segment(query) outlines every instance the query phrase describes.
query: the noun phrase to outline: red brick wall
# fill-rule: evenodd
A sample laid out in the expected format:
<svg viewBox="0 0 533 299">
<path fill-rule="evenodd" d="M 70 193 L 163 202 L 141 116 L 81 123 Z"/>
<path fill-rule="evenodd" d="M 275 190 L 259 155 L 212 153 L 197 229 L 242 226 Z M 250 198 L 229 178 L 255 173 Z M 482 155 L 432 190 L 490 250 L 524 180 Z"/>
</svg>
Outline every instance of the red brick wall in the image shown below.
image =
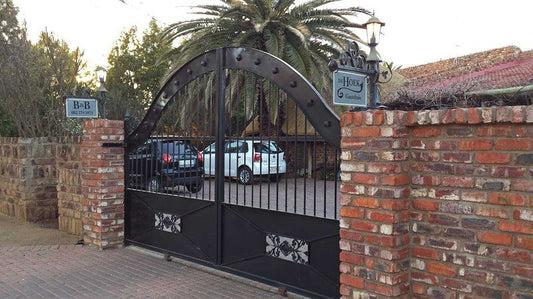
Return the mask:
<svg viewBox="0 0 533 299">
<path fill-rule="evenodd" d="M 533 287 L 533 107 L 512 107 L 457 109 L 438 111 L 405 112 L 399 111 L 350 112 L 342 115 L 341 212 L 341 294 L 347 297 L 410 298 L 531 298 Z"/>
<path fill-rule="evenodd" d="M 81 152 L 82 170 L 81 183 L 83 195 L 82 206 L 82 213 L 83 235 L 85 243 L 94 245 L 101 249 L 123 245 L 124 236 L 124 150 L 123 146 L 124 136 L 124 122 L 120 121 L 101 119 L 87 121 L 84 123 L 83 138 L 81 146 Z"/>
</svg>

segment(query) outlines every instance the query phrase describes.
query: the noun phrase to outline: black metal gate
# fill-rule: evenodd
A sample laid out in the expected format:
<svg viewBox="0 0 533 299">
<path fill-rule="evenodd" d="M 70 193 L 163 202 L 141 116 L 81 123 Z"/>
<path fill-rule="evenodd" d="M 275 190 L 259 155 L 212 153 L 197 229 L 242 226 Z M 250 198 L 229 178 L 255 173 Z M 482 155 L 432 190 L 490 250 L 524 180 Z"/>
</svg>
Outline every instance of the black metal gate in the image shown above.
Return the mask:
<svg viewBox="0 0 533 299">
<path fill-rule="evenodd" d="M 339 225 L 337 220 L 338 158 L 340 131 L 339 119 L 309 82 L 285 62 L 265 52 L 246 48 L 220 48 L 200 55 L 177 70 L 168 80 L 154 101 L 141 124 L 127 137 L 126 176 L 126 241 L 130 243 L 195 261 L 307 295 L 321 297 L 339 297 Z"/>
</svg>

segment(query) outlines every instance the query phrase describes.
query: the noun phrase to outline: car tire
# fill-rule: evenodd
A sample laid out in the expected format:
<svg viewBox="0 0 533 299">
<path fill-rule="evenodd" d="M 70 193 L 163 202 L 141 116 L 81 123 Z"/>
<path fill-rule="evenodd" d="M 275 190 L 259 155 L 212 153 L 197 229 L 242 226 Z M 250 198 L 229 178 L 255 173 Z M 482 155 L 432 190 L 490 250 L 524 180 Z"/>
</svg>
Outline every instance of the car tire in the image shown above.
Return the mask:
<svg viewBox="0 0 533 299">
<path fill-rule="evenodd" d="M 203 183 L 200 183 L 196 184 L 190 184 L 186 185 L 187 190 L 192 193 L 198 193 L 203 187 Z"/>
<path fill-rule="evenodd" d="M 251 170 L 246 166 L 244 166 L 240 168 L 238 172 L 238 180 L 241 184 L 248 185 L 252 183 L 253 179 L 253 174 Z"/>
<path fill-rule="evenodd" d="M 272 182 L 279 182 L 282 178 L 283 174 L 270 174 L 269 176 L 269 180 Z"/>
<path fill-rule="evenodd" d="M 146 190 L 150 192 L 160 192 L 161 190 L 161 188 L 159 180 L 156 178 L 151 178 L 146 187 Z"/>
</svg>

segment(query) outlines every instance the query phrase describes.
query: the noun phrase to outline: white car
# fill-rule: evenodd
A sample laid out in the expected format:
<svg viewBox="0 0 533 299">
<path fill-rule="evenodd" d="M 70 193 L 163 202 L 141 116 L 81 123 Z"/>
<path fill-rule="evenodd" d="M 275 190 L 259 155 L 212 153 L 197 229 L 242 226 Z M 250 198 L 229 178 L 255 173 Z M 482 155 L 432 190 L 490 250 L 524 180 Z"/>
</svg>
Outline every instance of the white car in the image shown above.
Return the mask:
<svg viewBox="0 0 533 299">
<path fill-rule="evenodd" d="M 237 177 L 240 183 L 245 184 L 251 184 L 255 176 L 268 176 L 271 181 L 278 181 L 286 171 L 285 153 L 272 141 L 232 140 L 226 140 L 224 147 L 224 165 L 224 175 L 227 177 Z M 204 172 L 206 176 L 215 176 L 215 155 L 216 145 L 214 143 L 204 149 L 202 153 L 204 160 Z"/>
</svg>

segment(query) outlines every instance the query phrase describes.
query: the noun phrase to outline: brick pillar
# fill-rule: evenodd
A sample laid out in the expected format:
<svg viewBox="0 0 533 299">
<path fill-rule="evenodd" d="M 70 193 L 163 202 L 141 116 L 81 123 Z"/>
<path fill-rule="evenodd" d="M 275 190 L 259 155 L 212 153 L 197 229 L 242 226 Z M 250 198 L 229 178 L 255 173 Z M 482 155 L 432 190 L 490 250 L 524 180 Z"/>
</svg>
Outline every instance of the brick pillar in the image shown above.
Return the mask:
<svg viewBox="0 0 533 299">
<path fill-rule="evenodd" d="M 120 121 L 99 119 L 85 121 L 81 149 L 82 171 L 82 177 L 81 181 L 83 196 L 82 218 L 84 243 L 96 246 L 101 249 L 123 245 L 124 238 L 124 150 L 122 146 L 124 138 L 124 122 Z"/>
<path fill-rule="evenodd" d="M 405 112 L 397 111 L 368 111 L 366 112 L 349 112 L 342 115 L 341 120 L 342 133 L 341 178 L 340 243 L 341 253 L 340 258 L 341 284 L 340 291 L 343 297 L 360 298 L 407 298 L 409 291 L 409 213 L 410 179 L 408 166 L 408 145 L 407 130 L 404 125 Z"/>
</svg>

